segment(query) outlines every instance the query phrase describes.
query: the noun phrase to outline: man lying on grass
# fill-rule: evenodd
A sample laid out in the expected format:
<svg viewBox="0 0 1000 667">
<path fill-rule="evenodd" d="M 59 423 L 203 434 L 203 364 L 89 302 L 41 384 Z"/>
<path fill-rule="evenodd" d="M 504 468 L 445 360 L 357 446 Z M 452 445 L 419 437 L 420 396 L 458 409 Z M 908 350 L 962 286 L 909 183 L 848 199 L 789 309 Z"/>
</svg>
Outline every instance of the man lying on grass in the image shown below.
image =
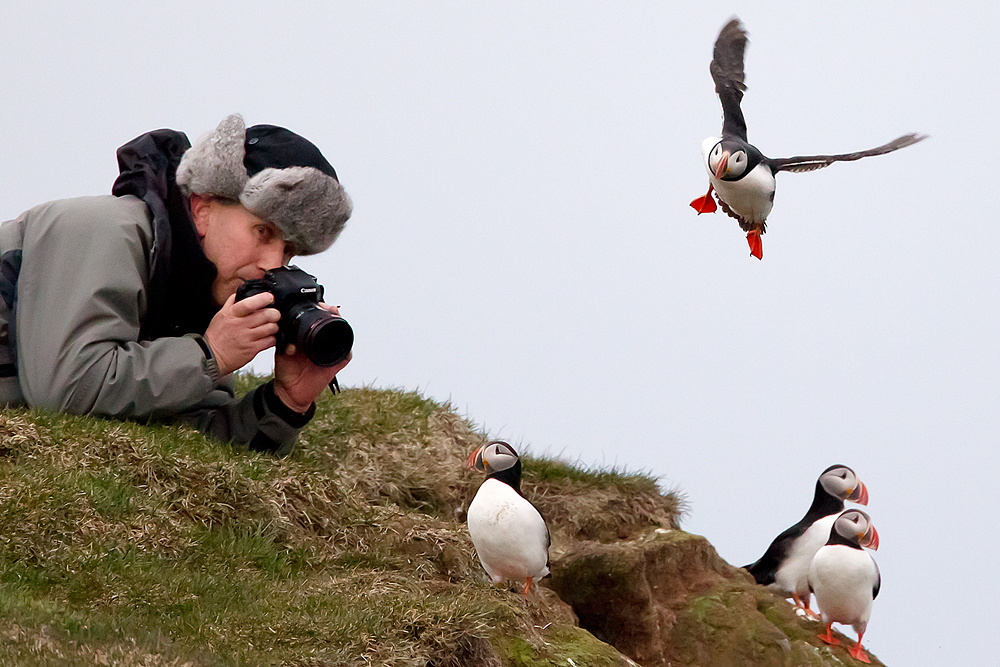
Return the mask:
<svg viewBox="0 0 1000 667">
<path fill-rule="evenodd" d="M 121 172 L 110 195 L 54 201 L 35 207 L 0 228 L 0 405 L 25 405 L 72 413 L 124 417 L 180 418 L 223 440 L 249 444 L 252 449 L 286 455 L 315 409 L 314 401 L 351 358 L 329 366 L 319 366 L 293 345 L 275 353 L 275 378 L 237 401 L 230 375 L 276 343 L 280 316 L 268 291 L 236 301 L 238 287 L 288 263 L 292 256 L 321 253 L 337 239 L 353 208 L 331 165 L 311 142 L 286 129 L 268 125 L 246 127 L 241 117 L 233 114 L 192 147 L 184 133 L 162 129 L 139 136 L 117 151 Z"/>
</svg>

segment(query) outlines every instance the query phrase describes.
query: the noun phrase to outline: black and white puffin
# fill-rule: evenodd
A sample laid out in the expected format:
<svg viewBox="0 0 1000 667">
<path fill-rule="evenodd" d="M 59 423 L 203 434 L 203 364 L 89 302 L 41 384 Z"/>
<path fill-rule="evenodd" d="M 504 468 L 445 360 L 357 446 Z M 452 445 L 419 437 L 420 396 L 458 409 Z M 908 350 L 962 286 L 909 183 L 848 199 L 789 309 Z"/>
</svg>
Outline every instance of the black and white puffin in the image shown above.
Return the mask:
<svg viewBox="0 0 1000 667">
<path fill-rule="evenodd" d="M 870 661 L 861 643 L 871 614 L 872 604 L 879 592 L 881 581 L 879 569 L 875 561 L 862 547 L 878 550 L 879 536 L 868 515 L 857 509 L 849 509 L 838 516 L 833 524 L 828 541 L 816 554 L 809 569 L 809 585 L 815 596 L 827 632 L 818 637 L 829 645 L 839 645 L 840 641 L 832 635 L 832 623 L 851 625 L 858 635 L 857 643 L 848 650 L 853 657 L 866 664 Z"/>
<path fill-rule="evenodd" d="M 845 500 L 868 505 L 868 490 L 851 468 L 839 464 L 828 467 L 818 478 L 812 503 L 803 518 L 776 537 L 759 560 L 752 564 L 744 566 L 758 583 L 785 597 L 791 597 L 797 606 L 811 614 L 808 575 L 810 565 L 816 553 L 828 541 L 833 523 L 843 510 Z"/>
<path fill-rule="evenodd" d="M 926 135 L 907 134 L 881 146 L 860 152 L 830 155 L 797 156 L 788 158 L 768 158 L 748 142 L 746 124 L 740 105 L 746 87 L 744 83 L 744 54 L 748 36 L 738 19 L 734 18 L 723 27 L 716 41 L 710 69 L 723 109 L 723 127 L 721 136 L 704 139 L 702 150 L 710 181 L 708 192 L 690 203 L 699 214 L 713 212 L 717 209 L 712 196 L 713 188 L 723 210 L 737 221 L 746 233 L 752 256 L 762 259 L 761 234 L 766 233 L 765 221 L 772 208 L 775 189 L 775 174 L 780 171 L 801 172 L 819 169 L 839 161 L 851 161 L 892 152 L 921 141 Z"/>
<path fill-rule="evenodd" d="M 546 524 L 538 510 L 525 498 L 520 489 L 521 473 L 521 462 L 517 454 L 509 444 L 501 441 L 492 441 L 476 450 L 467 459 L 466 467 L 486 472 L 488 476 L 478 490 L 468 509 L 467 526 L 477 553 L 484 568 L 495 584 L 507 580 L 524 584 L 524 595 L 528 594 L 534 582 L 549 574 L 548 550 L 551 542 Z"/>
</svg>

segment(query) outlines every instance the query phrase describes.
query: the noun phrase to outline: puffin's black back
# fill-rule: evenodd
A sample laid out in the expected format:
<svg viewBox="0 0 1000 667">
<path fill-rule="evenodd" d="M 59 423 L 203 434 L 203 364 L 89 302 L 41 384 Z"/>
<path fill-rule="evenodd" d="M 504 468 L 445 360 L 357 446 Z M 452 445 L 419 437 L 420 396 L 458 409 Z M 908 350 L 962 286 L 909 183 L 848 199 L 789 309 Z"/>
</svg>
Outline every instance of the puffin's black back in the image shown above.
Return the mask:
<svg viewBox="0 0 1000 667">
<path fill-rule="evenodd" d="M 751 573 L 757 583 L 761 585 L 767 585 L 774 583 L 777 570 L 786 558 L 793 542 L 804 533 L 815 521 L 829 515 L 841 512 L 844 508 L 844 501 L 829 494 L 817 479 L 813 502 L 804 517 L 798 522 L 778 535 L 772 542 L 762 557 L 754 563 L 742 567 Z"/>
<path fill-rule="evenodd" d="M 487 479 L 492 478 L 502 482 L 513 488 L 520 496 L 525 497 L 520 488 L 522 465 L 518 457 L 514 465 L 509 468 L 499 471 L 493 472 L 487 475 Z"/>
</svg>

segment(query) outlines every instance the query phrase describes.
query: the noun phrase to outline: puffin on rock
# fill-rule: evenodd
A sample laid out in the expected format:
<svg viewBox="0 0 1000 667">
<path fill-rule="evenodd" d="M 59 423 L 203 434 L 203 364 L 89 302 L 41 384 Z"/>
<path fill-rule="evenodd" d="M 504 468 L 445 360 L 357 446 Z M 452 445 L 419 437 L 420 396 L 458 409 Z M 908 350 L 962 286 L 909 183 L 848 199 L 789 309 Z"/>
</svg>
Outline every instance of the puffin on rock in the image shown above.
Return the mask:
<svg viewBox="0 0 1000 667">
<path fill-rule="evenodd" d="M 772 208 L 775 189 L 775 175 L 780 171 L 801 172 L 819 169 L 838 161 L 852 161 L 871 156 L 882 155 L 914 144 L 924 139 L 926 135 L 908 134 L 872 149 L 846 154 L 799 156 L 787 158 L 768 158 L 748 142 L 746 124 L 740 105 L 745 90 L 744 57 L 747 35 L 739 20 L 735 18 L 723 27 L 716 41 L 710 71 L 723 108 L 723 127 L 721 136 L 704 139 L 702 150 L 710 181 L 707 194 L 690 202 L 699 214 L 714 212 L 717 208 L 712 196 L 713 188 L 723 210 L 737 221 L 746 233 L 752 256 L 762 259 L 762 234 L 766 232 L 765 221 Z"/>
<path fill-rule="evenodd" d="M 521 473 L 521 461 L 511 446 L 503 441 L 492 441 L 476 450 L 468 457 L 465 467 L 487 472 L 487 478 L 479 488 L 468 509 L 467 526 L 477 553 L 484 568 L 494 584 L 509 580 L 524 584 L 523 593 L 527 595 L 535 581 L 549 574 L 548 549 L 551 543 L 547 527 L 540 513 L 523 495 L 520 489 Z"/>
<path fill-rule="evenodd" d="M 850 509 L 839 515 L 834 522 L 828 541 L 816 554 L 809 569 L 809 585 L 815 596 L 826 630 L 819 638 L 827 644 L 837 645 L 841 642 L 832 635 L 831 625 L 835 622 L 852 626 L 858 635 L 857 643 L 848 650 L 853 657 L 864 663 L 871 662 L 861 644 L 871 614 L 872 604 L 880 591 L 881 579 L 879 569 L 874 560 L 862 547 L 878 550 L 879 536 L 868 515 L 858 509 Z"/>
<path fill-rule="evenodd" d="M 760 559 L 752 564 L 744 566 L 758 583 L 785 597 L 791 597 L 797 606 L 811 614 L 808 574 L 810 565 L 815 555 L 829 539 L 833 523 L 844 509 L 844 500 L 868 505 L 868 490 L 851 468 L 839 464 L 828 467 L 817 479 L 813 502 L 801 520 L 781 533 L 774 539 Z"/>
</svg>

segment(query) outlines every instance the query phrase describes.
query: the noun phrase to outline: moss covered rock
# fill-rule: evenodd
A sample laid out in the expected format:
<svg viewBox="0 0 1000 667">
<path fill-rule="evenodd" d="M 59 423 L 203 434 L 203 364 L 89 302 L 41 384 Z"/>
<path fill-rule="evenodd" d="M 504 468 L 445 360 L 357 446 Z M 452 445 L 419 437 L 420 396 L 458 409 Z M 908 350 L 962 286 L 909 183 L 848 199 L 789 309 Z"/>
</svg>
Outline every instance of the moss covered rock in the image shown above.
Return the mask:
<svg viewBox="0 0 1000 667">
<path fill-rule="evenodd" d="M 642 538 L 608 544 L 581 541 L 553 562 L 551 587 L 573 608 L 581 626 L 646 667 L 710 666 L 715 667 L 830 665 L 857 664 L 844 647 L 830 648 L 816 638 L 822 628 L 819 622 L 800 617 L 790 603 L 756 584 L 749 574 L 724 562 L 705 538 L 677 530 L 660 529 Z M 873 656 L 872 664 L 881 664 Z"/>
</svg>

